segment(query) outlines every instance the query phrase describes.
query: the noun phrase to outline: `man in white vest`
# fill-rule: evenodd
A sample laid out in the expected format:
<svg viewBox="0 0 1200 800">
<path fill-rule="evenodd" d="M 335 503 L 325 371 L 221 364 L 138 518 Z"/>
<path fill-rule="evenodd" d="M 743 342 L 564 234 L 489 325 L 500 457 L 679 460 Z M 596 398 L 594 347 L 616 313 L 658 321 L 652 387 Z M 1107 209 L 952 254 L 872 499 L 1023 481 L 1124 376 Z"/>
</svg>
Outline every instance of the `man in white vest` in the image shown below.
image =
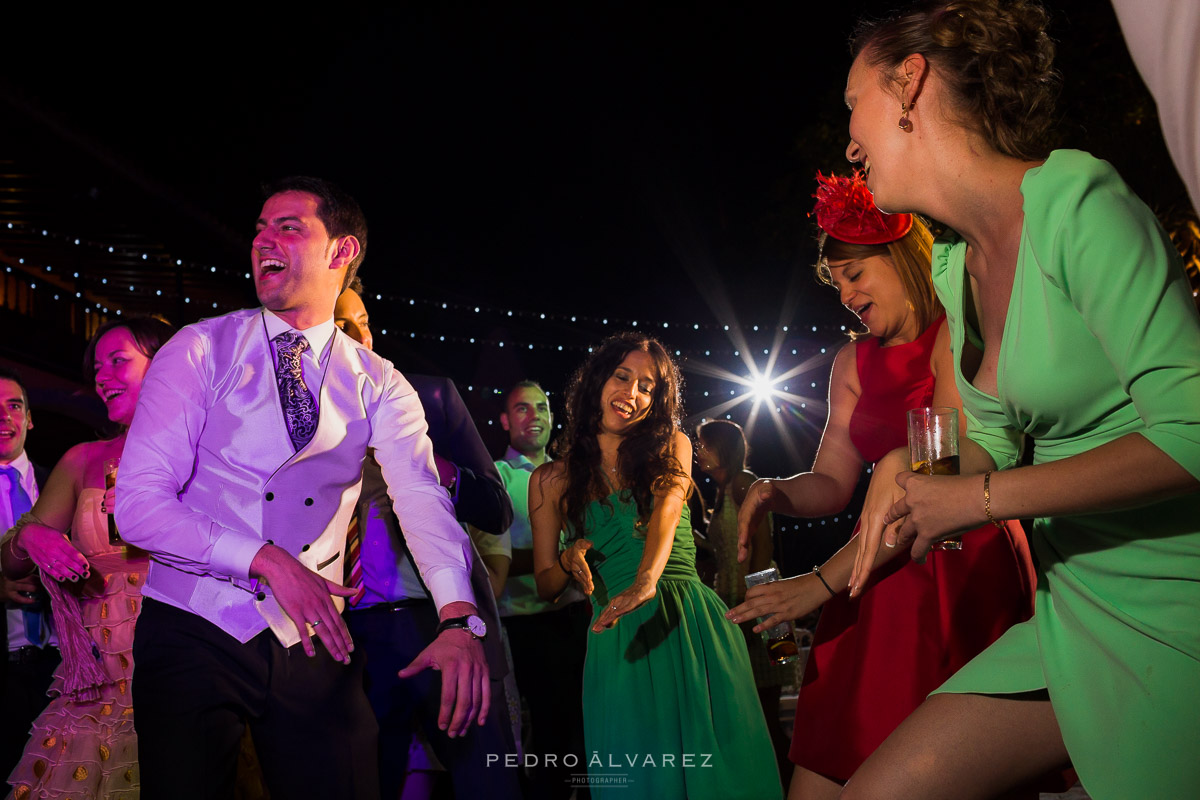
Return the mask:
<svg viewBox="0 0 1200 800">
<path fill-rule="evenodd" d="M 407 541 L 442 620 L 438 638 L 399 674 L 405 678 L 431 666 L 443 674 L 439 725 L 453 737 L 486 720 L 490 694 L 484 650 L 470 629 L 477 615 L 469 579 L 470 545 L 439 482 L 421 404 L 408 382 L 388 363 L 335 328 L 333 304 L 365 255 L 366 223 L 356 202 L 326 181 L 292 177 L 272 187 L 257 223 L 250 260 L 261 309 L 240 311 L 185 327 L 159 351 L 147 374 L 125 449 L 117 489 L 116 520 L 124 538 L 153 555 L 135 640 L 134 695 L 143 791 L 146 797 L 232 797 L 239 738 L 249 724 L 270 793 L 281 798 L 377 798 L 376 725 L 362 689 L 362 665 L 340 614 L 344 599 L 355 592 L 342 586 L 346 533 L 356 505 L 367 448 L 374 448 Z"/>
</svg>

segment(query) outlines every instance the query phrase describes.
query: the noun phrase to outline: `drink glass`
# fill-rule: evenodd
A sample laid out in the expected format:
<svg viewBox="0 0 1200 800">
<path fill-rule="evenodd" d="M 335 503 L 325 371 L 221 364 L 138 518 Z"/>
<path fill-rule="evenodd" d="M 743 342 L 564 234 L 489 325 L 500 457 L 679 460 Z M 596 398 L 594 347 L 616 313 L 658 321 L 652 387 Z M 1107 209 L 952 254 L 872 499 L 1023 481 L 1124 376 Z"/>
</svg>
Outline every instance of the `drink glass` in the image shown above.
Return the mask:
<svg viewBox="0 0 1200 800">
<path fill-rule="evenodd" d="M 114 487 L 117 479 L 120 458 L 112 458 L 105 460 L 103 466 L 106 492 Z M 110 544 L 124 544 L 121 540 L 116 526 L 114 512 L 112 508 L 107 508 L 108 524 L 108 531 Z"/>
<path fill-rule="evenodd" d="M 959 475 L 958 424 L 958 412 L 956 408 L 940 407 L 924 407 L 908 410 L 907 415 L 907 428 L 912 472 L 930 475 Z M 962 550 L 962 536 L 954 536 L 933 544 L 933 550 Z"/>
<path fill-rule="evenodd" d="M 776 663 L 782 665 L 791 663 L 799 659 L 800 653 L 795 638 L 795 630 L 793 621 L 786 621 L 760 633 L 766 643 L 770 658 Z M 745 579 L 747 588 L 780 580 L 781 576 L 777 568 L 771 568 L 747 575 Z M 759 617 L 757 622 L 762 623 L 764 618 Z"/>
</svg>

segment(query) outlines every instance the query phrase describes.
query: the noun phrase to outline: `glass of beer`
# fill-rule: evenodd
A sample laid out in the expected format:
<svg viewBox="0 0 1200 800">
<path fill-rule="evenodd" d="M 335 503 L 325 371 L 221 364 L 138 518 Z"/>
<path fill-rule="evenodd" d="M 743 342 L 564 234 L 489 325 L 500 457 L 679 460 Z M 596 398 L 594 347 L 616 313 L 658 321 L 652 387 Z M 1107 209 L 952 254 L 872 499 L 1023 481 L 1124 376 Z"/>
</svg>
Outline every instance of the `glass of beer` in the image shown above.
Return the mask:
<svg viewBox="0 0 1200 800">
<path fill-rule="evenodd" d="M 907 427 L 911 466 L 913 472 L 929 475 L 959 475 L 958 424 L 958 412 L 956 408 L 940 407 L 924 407 L 908 410 L 907 415 Z M 962 550 L 962 536 L 954 536 L 937 543 L 932 548 L 939 550 Z"/>
<path fill-rule="evenodd" d="M 795 639 L 795 629 L 793 621 L 786 621 L 762 632 L 761 635 L 766 643 L 769 655 L 773 662 L 779 664 L 789 664 L 797 660 L 801 655 Z M 780 572 L 775 566 L 765 570 L 747 575 L 745 579 L 747 587 L 751 587 L 780 580 Z M 759 617 L 757 622 L 762 623 L 764 618 Z"/>
<path fill-rule="evenodd" d="M 120 458 L 111 458 L 104 461 L 103 467 L 106 492 L 114 487 L 117 479 Z M 108 531 L 110 544 L 123 544 L 120 538 L 115 522 L 114 509 L 107 507 L 108 525 Z"/>
</svg>

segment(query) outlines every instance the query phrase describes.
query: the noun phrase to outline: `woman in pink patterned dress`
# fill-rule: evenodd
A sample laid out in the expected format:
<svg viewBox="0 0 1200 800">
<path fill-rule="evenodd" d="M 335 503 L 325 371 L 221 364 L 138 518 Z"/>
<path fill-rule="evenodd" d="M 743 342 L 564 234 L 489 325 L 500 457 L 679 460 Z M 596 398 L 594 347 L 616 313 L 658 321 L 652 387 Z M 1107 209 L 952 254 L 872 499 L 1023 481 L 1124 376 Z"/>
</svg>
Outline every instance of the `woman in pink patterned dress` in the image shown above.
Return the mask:
<svg viewBox="0 0 1200 800">
<path fill-rule="evenodd" d="M 32 511 L 19 520 L 0 546 L 4 575 L 15 578 L 39 569 L 50 596 L 63 659 L 50 690 L 52 701 L 35 722 L 23 756 L 9 779 L 14 800 L 63 796 L 131 800 L 140 795 L 131 691 L 133 633 L 148 561 L 145 553 L 110 535 L 109 522 L 114 490 L 105 490 L 104 463 L 120 457 L 145 372 L 153 356 L 174 330 L 155 318 L 112 321 L 98 329 L 85 356 L 85 373 L 93 378 L 97 393 L 107 406 L 109 419 L 122 427 L 116 437 L 75 446 L 59 461 Z"/>
</svg>

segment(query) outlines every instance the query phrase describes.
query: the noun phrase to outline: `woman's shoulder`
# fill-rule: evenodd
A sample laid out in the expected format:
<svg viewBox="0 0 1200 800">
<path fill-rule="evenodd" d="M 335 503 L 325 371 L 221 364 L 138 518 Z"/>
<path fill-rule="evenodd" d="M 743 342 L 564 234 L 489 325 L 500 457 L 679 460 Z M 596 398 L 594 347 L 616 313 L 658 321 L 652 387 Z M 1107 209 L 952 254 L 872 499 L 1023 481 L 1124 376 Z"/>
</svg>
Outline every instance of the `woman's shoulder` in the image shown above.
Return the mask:
<svg viewBox="0 0 1200 800">
<path fill-rule="evenodd" d="M 566 461 L 556 460 L 554 461 L 547 461 L 535 468 L 532 474 L 543 479 L 558 477 L 566 473 Z"/>
<path fill-rule="evenodd" d="M 544 493 L 561 493 L 567 473 L 566 463 L 562 461 L 548 461 L 534 469 L 530 479 L 530 485 L 536 485 Z"/>
<path fill-rule="evenodd" d="M 1031 229 L 1040 229 L 1044 223 L 1051 226 L 1085 207 L 1093 214 L 1099 209 L 1113 202 L 1122 207 L 1132 200 L 1141 203 L 1110 163 L 1079 150 L 1055 150 L 1042 164 L 1027 171 L 1021 185 L 1025 215 Z"/>
<path fill-rule="evenodd" d="M 101 441 L 91 441 L 77 444 L 68 449 L 61 458 L 55 468 L 68 471 L 73 474 L 82 475 L 91 464 L 103 456 L 105 443 Z"/>
<path fill-rule="evenodd" d="M 878 341 L 873 337 L 863 337 L 857 340 L 845 343 L 835 356 L 831 374 L 831 385 L 847 388 L 855 398 L 861 395 L 861 381 L 858 370 L 860 347 L 865 355 L 868 348 L 878 347 Z"/>
</svg>

